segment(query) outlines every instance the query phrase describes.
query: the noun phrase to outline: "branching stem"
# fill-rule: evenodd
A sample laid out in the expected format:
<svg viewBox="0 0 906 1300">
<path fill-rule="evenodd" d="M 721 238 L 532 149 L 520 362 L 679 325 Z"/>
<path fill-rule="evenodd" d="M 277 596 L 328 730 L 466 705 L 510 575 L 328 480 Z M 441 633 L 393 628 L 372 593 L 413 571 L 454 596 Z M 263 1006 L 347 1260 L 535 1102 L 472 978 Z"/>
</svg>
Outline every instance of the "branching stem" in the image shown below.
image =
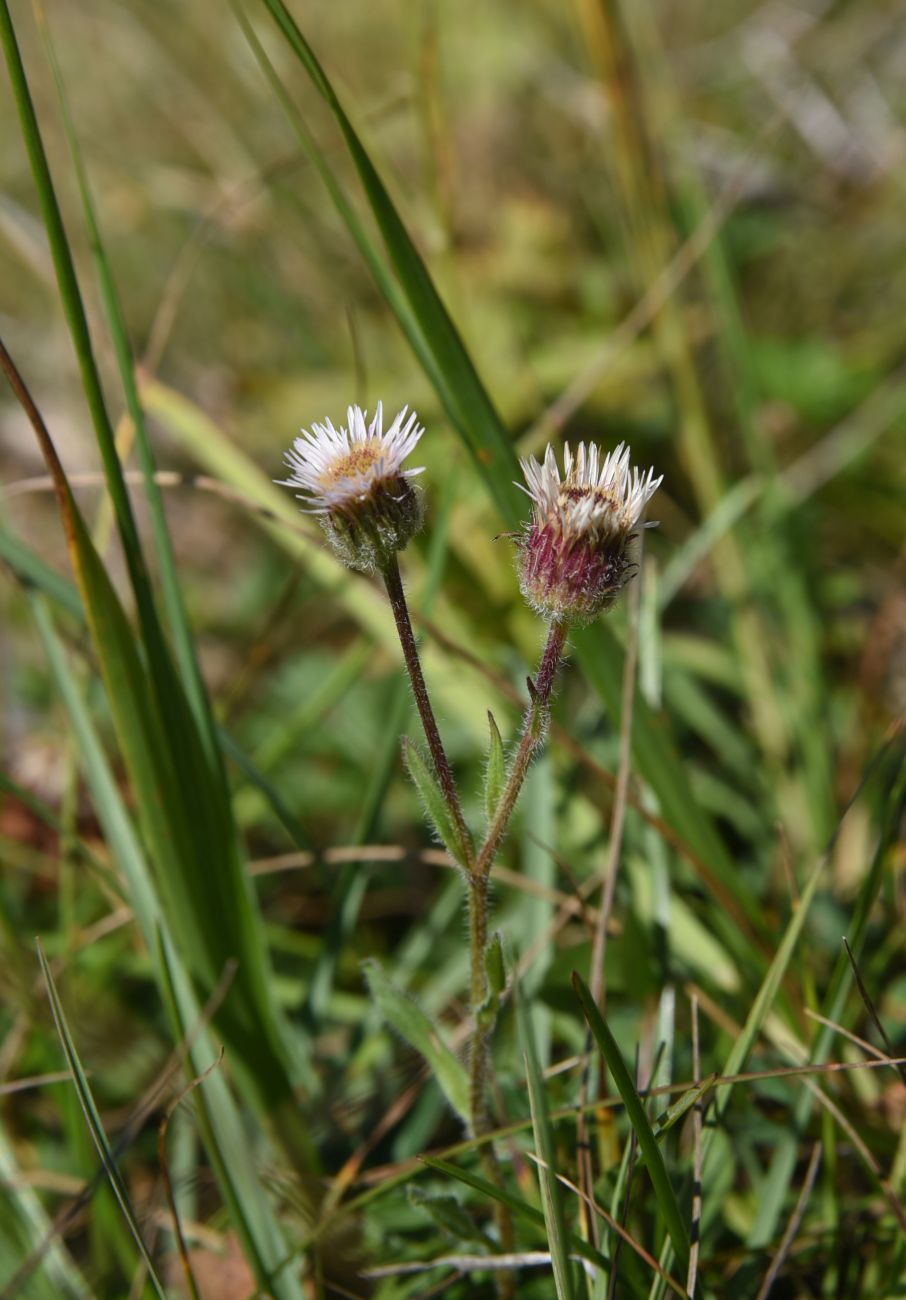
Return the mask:
<svg viewBox="0 0 906 1300">
<path fill-rule="evenodd" d="M 469 1122 L 474 1137 L 484 1136 L 491 1130 L 490 1093 L 490 1044 L 496 1016 L 489 1001 L 489 985 L 486 965 L 489 937 L 489 877 L 494 858 L 506 832 L 531 762 L 543 742 L 551 696 L 567 637 L 568 624 L 552 621 L 536 679 L 529 682 L 530 700 L 526 708 L 520 741 L 484 842 L 477 855 L 464 818 L 455 779 L 440 736 L 426 686 L 397 561 L 395 554 L 382 570 L 409 676 L 440 789 L 467 859 L 462 863 L 468 884 L 472 1029 L 469 1047 Z M 511 1250 L 513 1240 L 512 1218 L 508 1207 L 499 1202 L 494 1208 L 503 1251 Z M 486 1175 L 499 1186 L 502 1179 L 492 1143 L 482 1147 L 482 1160 Z M 501 1298 L 514 1296 L 514 1278 L 506 1271 L 498 1277 L 498 1292 Z"/>
</svg>

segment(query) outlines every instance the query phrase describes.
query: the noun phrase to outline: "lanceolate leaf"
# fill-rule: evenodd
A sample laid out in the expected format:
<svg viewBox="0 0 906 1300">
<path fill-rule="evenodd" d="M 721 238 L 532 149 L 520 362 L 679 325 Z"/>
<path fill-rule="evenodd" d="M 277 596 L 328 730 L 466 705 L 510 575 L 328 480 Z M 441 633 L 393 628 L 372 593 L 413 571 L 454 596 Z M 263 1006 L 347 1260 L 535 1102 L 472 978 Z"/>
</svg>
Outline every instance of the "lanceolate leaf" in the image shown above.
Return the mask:
<svg viewBox="0 0 906 1300">
<path fill-rule="evenodd" d="M 461 841 L 438 782 L 418 747 L 408 737 L 404 737 L 402 743 L 404 761 L 420 796 L 427 815 L 442 842 L 461 866 L 468 862 L 468 853 Z"/>
<path fill-rule="evenodd" d="M 501 735 L 493 715 L 489 710 L 488 714 L 489 728 L 489 746 L 484 786 L 485 808 L 488 823 L 490 824 L 496 811 L 504 785 L 505 775 L 505 756 Z"/>
<path fill-rule="evenodd" d="M 365 963 L 363 969 L 372 995 L 381 1013 L 391 1026 L 425 1058 L 449 1103 L 466 1123 L 469 1119 L 469 1097 L 468 1080 L 465 1069 L 420 1007 L 405 993 L 393 985 L 377 962 L 372 960 Z"/>
</svg>

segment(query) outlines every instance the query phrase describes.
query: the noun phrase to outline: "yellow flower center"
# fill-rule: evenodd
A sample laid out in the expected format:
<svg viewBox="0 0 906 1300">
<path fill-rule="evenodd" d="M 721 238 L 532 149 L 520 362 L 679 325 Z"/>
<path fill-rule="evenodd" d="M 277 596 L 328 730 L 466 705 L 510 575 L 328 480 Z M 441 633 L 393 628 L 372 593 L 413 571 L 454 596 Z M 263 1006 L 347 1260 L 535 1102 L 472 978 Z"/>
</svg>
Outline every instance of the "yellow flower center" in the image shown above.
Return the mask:
<svg viewBox="0 0 906 1300">
<path fill-rule="evenodd" d="M 381 454 L 380 441 L 376 439 L 357 443 L 345 454 L 330 464 L 320 476 L 320 483 L 326 487 L 345 479 L 367 474 Z"/>
</svg>

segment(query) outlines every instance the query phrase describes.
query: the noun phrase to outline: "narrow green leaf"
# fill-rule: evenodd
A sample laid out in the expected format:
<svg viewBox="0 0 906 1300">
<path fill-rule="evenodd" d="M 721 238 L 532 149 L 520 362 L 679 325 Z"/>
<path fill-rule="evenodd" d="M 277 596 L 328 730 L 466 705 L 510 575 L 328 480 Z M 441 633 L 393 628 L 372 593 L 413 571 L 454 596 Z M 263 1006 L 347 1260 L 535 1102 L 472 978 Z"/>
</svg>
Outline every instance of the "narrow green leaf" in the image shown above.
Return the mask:
<svg viewBox="0 0 906 1300">
<path fill-rule="evenodd" d="M 369 960 L 362 965 L 372 996 L 385 1019 L 402 1037 L 425 1058 L 449 1103 L 465 1122 L 469 1121 L 469 1096 L 468 1079 L 465 1069 L 425 1014 L 409 996 L 394 986 L 377 961 Z"/>
<path fill-rule="evenodd" d="M 495 931 L 490 940 L 485 955 L 485 965 L 488 983 L 491 994 L 499 998 L 505 989 L 506 977 L 501 933 Z"/>
<path fill-rule="evenodd" d="M 489 942 L 484 954 L 484 962 L 488 989 L 487 996 L 477 1009 L 477 1016 L 480 1024 L 490 1031 L 495 1025 L 499 1011 L 501 998 L 506 982 L 506 976 L 501 935 L 495 931 Z"/>
<path fill-rule="evenodd" d="M 166 1293 L 156 1271 L 153 1260 L 142 1236 L 137 1217 L 108 1141 L 60 1001 L 49 965 L 46 960 L 40 941 L 36 941 L 37 952 L 55 1024 L 90 1135 L 97 1150 L 114 1193 L 148 1271 L 150 1281 L 161 1300 L 166 1300 Z"/>
<path fill-rule="evenodd" d="M 37 591 L 31 591 L 29 601 L 56 688 L 67 712 L 75 739 L 79 759 L 106 842 L 119 869 L 125 878 L 128 898 L 138 925 L 149 948 L 153 945 L 155 930 L 160 921 L 161 911 L 155 887 L 148 869 L 144 850 L 129 814 L 91 718 L 89 710 L 70 668 L 46 601 Z"/>
<path fill-rule="evenodd" d="M 717 1076 L 713 1075 L 706 1079 L 700 1084 L 687 1090 L 652 1123 L 652 1130 L 656 1138 L 659 1138 L 673 1127 L 697 1104 L 703 1101 L 714 1088 Z"/>
<path fill-rule="evenodd" d="M 84 307 L 7 1 L 0 0 L 0 35 L 67 318 L 121 536 L 144 642 L 137 641 L 80 515 L 47 430 L 33 412 L 29 413 L 54 481 L 75 570 L 121 746 L 141 813 L 142 827 L 157 870 L 164 905 L 203 987 L 212 988 L 227 961 L 238 958 L 240 970 L 230 997 L 218 1014 L 219 1026 L 237 1050 L 235 1060 L 258 1104 L 270 1110 L 290 1103 L 293 1093 L 282 1021 L 274 999 L 260 916 L 242 860 L 220 751 L 200 726 L 172 659 L 161 628 L 104 397 Z"/>
<path fill-rule="evenodd" d="M 0 558 L 4 559 L 28 592 L 33 588 L 45 594 L 55 606 L 85 622 L 85 612 L 77 587 L 50 569 L 33 550 L 7 530 L 0 527 Z M 223 727 L 218 727 L 219 743 L 224 753 L 263 796 L 296 845 L 302 849 L 311 847 L 311 839 L 295 814 L 288 809 L 275 787 L 254 760 Z"/>
<path fill-rule="evenodd" d="M 19 1162 L 22 1157 L 29 1161 L 31 1155 L 12 1126 L 16 1120 L 15 1111 L 0 1120 L 0 1258 L 4 1260 L 3 1286 L 8 1296 L 15 1294 L 40 1300 L 46 1297 L 56 1300 L 96 1300 L 96 1291 L 88 1285 L 68 1250 L 35 1188 L 30 1185 L 25 1170 Z M 12 1259 L 29 1261 L 18 1271 L 18 1291 L 12 1286 L 7 1265 Z M 31 1277 L 35 1279 L 34 1286 L 28 1285 Z"/>
<path fill-rule="evenodd" d="M 79 367 L 82 385 L 94 427 L 139 614 L 146 631 L 156 628 L 157 620 L 150 584 L 135 520 L 117 453 L 113 429 L 108 413 L 75 267 L 57 199 L 7 0 L 0 0 L 0 42 L 3 46 L 23 138 L 28 155 L 56 274 L 61 303 L 66 317 Z"/>
<path fill-rule="evenodd" d="M 525 1002 L 517 987 L 516 994 L 517 1017 L 527 1080 L 534 1138 L 537 1152 L 543 1163 L 537 1170 L 541 1192 L 543 1210 L 558 1300 L 572 1300 L 576 1293 L 574 1272 L 570 1263 L 561 1186 L 556 1177 L 556 1149 L 531 1021 Z"/>
<path fill-rule="evenodd" d="M 587 1021 L 626 1108 L 627 1114 L 646 1162 L 660 1210 L 664 1217 L 670 1239 L 683 1273 L 688 1270 L 689 1248 L 688 1232 L 659 1147 L 642 1103 L 622 1056 L 618 1045 L 602 1016 L 588 988 L 577 972 L 573 972 L 572 981 Z"/>
<path fill-rule="evenodd" d="M 417 789 L 427 816 L 440 840 L 461 866 L 469 860 L 466 848 L 462 843 L 456 827 L 449 813 L 446 801 L 435 776 L 417 745 L 407 737 L 402 737 L 403 758 L 408 771 Z"/>
<path fill-rule="evenodd" d="M 72 582 L 57 573 L 34 551 L 5 528 L 0 526 L 0 558 L 8 565 L 23 584 L 44 591 L 60 607 L 81 620 L 84 615 L 78 591 Z"/>
<path fill-rule="evenodd" d="M 489 747 L 485 774 L 484 793 L 485 809 L 489 826 L 497 809 L 503 789 L 506 773 L 505 754 L 500 732 L 492 712 L 488 710 L 489 732 Z"/>
</svg>

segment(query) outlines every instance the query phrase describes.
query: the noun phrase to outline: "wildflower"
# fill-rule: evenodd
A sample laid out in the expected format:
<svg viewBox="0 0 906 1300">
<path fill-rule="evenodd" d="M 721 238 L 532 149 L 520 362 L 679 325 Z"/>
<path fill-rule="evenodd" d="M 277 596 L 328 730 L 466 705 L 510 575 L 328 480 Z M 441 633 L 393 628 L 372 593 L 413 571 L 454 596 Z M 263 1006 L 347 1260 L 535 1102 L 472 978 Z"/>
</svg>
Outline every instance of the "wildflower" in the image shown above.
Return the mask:
<svg viewBox="0 0 906 1300">
<path fill-rule="evenodd" d="M 564 474 L 562 480 L 553 449 L 549 444 L 542 465 L 532 457 L 520 461 L 527 485 L 524 489 L 533 502 L 533 519 L 518 540 L 520 587 L 527 601 L 545 617 L 585 623 L 613 604 L 622 588 L 631 577 L 638 546 L 639 527 L 646 505 L 662 481 L 651 468 L 645 475 L 630 465 L 630 449 L 622 443 L 604 457 L 596 445 L 580 443 L 575 458 L 567 444 L 563 456 Z"/>
<path fill-rule="evenodd" d="M 384 432 L 382 405 L 379 401 L 371 424 L 367 424 L 367 412 L 356 406 L 348 407 L 347 426 L 337 430 L 329 418 L 298 437 L 284 457 L 292 476 L 281 484 L 302 489 L 297 495 L 305 504 L 304 511 L 318 515 L 332 548 L 347 566 L 366 572 L 384 568 L 395 552 L 403 549 L 422 523 L 421 494 L 409 481 L 423 470 L 401 468 L 425 431 L 405 406 Z"/>
</svg>

